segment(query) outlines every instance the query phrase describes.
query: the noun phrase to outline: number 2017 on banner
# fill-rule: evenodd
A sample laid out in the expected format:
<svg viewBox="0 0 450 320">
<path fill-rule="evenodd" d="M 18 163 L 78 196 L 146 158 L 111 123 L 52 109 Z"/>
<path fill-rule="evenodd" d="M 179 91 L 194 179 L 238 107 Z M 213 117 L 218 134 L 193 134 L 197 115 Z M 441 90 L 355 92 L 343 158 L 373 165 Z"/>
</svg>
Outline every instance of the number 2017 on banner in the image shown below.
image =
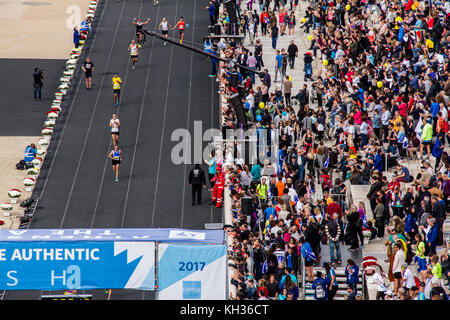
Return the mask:
<svg viewBox="0 0 450 320">
<path fill-rule="evenodd" d="M 205 262 L 179 262 L 179 271 L 203 271 L 204 268 L 206 264 Z"/>
</svg>

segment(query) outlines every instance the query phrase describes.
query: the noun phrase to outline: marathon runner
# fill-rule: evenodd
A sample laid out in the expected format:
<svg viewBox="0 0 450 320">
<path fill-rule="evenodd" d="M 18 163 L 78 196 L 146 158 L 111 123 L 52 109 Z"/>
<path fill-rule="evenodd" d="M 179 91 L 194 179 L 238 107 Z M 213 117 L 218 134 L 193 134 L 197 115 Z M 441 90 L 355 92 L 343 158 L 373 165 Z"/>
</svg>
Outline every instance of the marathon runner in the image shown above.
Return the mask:
<svg viewBox="0 0 450 320">
<path fill-rule="evenodd" d="M 170 24 L 167 22 L 165 17 L 164 16 L 159 26 L 159 30 L 162 30 L 162 34 L 163 36 L 168 37 L 168 32 L 169 28 L 172 28 Z M 164 45 L 167 45 L 167 41 L 166 42 L 165 40 Z"/>
<path fill-rule="evenodd" d="M 84 71 L 86 79 L 86 87 L 89 91 L 91 89 L 92 81 L 92 74 L 94 70 L 94 65 L 90 59 L 89 57 L 88 57 L 82 66 L 82 70 Z"/>
<path fill-rule="evenodd" d="M 111 132 L 113 143 L 114 146 L 118 145 L 118 142 L 120 130 L 120 121 L 117 117 L 116 114 L 112 114 L 112 119 L 110 119 L 110 124 L 109 124 Z"/>
<path fill-rule="evenodd" d="M 136 65 L 138 61 L 138 56 L 139 50 L 138 46 L 133 39 L 131 43 L 129 46 L 128 51 L 130 51 L 130 54 L 132 62 L 132 68 L 134 71 Z"/>
<path fill-rule="evenodd" d="M 115 181 L 119 181 L 119 166 L 121 162 L 122 156 L 121 150 L 119 149 L 118 145 L 115 145 L 113 150 L 110 152 L 109 157 L 111 160 L 112 158 L 112 164 L 113 170 L 115 173 Z"/>
<path fill-rule="evenodd" d="M 184 36 L 184 33 L 185 27 L 189 26 L 185 23 L 185 22 L 183 18 L 184 17 L 180 17 L 180 19 L 177 23 L 172 29 L 173 30 L 178 27 L 180 40 L 179 40 L 181 45 L 183 40 Z"/>
<path fill-rule="evenodd" d="M 145 34 L 143 31 L 143 25 L 148 24 L 150 20 L 150 18 L 149 18 L 144 22 L 139 18 L 138 18 L 135 17 L 132 22 L 136 27 L 136 37 L 138 44 L 139 48 L 141 47 L 143 42 L 145 42 L 146 38 Z"/>
<path fill-rule="evenodd" d="M 113 88 L 114 92 L 114 106 L 117 107 L 118 107 L 120 100 L 120 88 L 122 83 L 123 83 L 121 79 L 116 72 L 115 74 L 114 72 L 114 76 L 112 79 Z"/>
</svg>

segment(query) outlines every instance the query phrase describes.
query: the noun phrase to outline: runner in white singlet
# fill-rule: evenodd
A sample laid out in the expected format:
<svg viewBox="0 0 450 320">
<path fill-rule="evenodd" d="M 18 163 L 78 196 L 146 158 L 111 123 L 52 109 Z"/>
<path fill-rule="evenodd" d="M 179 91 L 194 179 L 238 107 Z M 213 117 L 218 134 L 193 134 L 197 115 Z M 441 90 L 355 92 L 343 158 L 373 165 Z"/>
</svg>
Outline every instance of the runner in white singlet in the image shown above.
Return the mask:
<svg viewBox="0 0 450 320">
<path fill-rule="evenodd" d="M 159 29 L 162 30 L 162 35 L 166 37 L 168 37 L 168 34 L 169 28 L 172 28 L 170 24 L 167 22 L 165 17 L 164 16 L 159 26 Z M 167 41 L 166 42 L 165 40 L 164 45 L 167 45 Z"/>
<path fill-rule="evenodd" d="M 138 57 L 139 49 L 136 43 L 135 44 L 135 40 L 132 40 L 131 44 L 129 46 L 128 51 L 130 51 L 130 54 L 132 62 L 132 69 L 135 69 L 135 65 L 136 65 L 138 61 Z"/>
</svg>

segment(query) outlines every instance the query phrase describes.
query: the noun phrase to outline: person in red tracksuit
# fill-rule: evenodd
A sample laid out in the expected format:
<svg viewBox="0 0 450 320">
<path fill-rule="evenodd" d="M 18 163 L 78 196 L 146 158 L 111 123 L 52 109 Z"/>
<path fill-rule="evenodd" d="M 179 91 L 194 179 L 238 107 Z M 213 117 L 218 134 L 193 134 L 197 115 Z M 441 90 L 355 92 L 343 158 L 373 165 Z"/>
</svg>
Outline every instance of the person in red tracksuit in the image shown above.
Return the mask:
<svg viewBox="0 0 450 320">
<path fill-rule="evenodd" d="M 215 176 L 211 181 L 215 182 L 214 187 L 212 193 L 212 204 L 216 203 L 216 207 L 218 208 L 222 207 L 223 198 L 223 194 L 225 182 L 225 178 L 224 175 L 220 169 L 219 168 L 216 170 L 216 174 Z"/>
</svg>

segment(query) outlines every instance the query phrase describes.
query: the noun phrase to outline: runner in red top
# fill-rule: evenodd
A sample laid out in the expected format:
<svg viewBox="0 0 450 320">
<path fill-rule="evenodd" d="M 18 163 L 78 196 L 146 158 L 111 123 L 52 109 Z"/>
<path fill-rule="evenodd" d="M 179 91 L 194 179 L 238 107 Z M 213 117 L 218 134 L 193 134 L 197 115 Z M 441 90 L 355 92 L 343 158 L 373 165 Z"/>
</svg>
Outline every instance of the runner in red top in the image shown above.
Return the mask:
<svg viewBox="0 0 450 320">
<path fill-rule="evenodd" d="M 172 29 L 173 30 L 178 27 L 180 40 L 180 43 L 182 43 L 184 36 L 184 31 L 186 26 L 187 26 L 183 18 L 184 17 L 180 17 L 180 19 L 177 23 Z"/>
</svg>

